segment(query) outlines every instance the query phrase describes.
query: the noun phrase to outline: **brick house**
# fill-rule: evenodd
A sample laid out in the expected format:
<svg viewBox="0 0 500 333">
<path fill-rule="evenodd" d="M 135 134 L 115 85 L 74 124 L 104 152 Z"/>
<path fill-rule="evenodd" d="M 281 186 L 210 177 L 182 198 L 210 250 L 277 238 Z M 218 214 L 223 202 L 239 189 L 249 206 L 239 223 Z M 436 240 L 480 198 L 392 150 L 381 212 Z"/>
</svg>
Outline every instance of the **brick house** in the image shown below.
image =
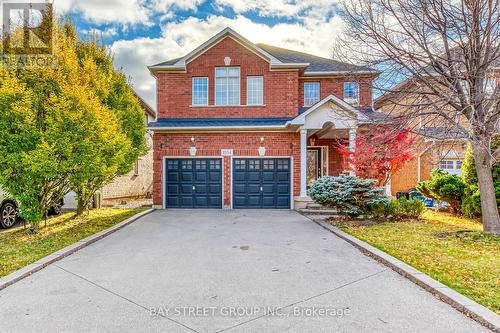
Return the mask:
<svg viewBox="0 0 500 333">
<path fill-rule="evenodd" d="M 404 81 L 395 89 L 377 98 L 374 102 L 374 107 L 378 114 L 386 114 L 387 118 L 406 117 L 405 126 L 418 135 L 413 146 L 415 158 L 405 164 L 403 168 L 390 177 L 390 192 L 394 196 L 399 192 L 408 192 L 414 189 L 418 182 L 430 179 L 432 171 L 438 169 L 451 174 L 461 175 L 461 167 L 467 147 L 467 141 L 447 120 L 431 115 L 421 108 L 421 115 L 416 115 L 413 107 L 405 106 L 412 104 L 413 100 L 419 97 L 417 93 L 407 93 L 416 90 L 412 85 L 411 81 Z M 402 92 L 400 97 L 398 91 Z"/>
<path fill-rule="evenodd" d="M 119 199 L 138 198 L 151 197 L 153 184 L 153 148 L 152 135 L 149 131 L 145 136 L 149 150 L 145 155 L 140 157 L 135 163 L 132 171 L 125 175 L 116 178 L 110 183 L 105 185 L 102 189 L 102 197 L 106 205 L 106 201 Z M 146 125 L 156 120 L 156 113 L 139 95 L 135 94 L 139 101 L 144 111 L 144 120 Z"/>
<path fill-rule="evenodd" d="M 182 57 L 148 67 L 151 73 L 157 80 L 157 119 L 148 126 L 153 132 L 153 199 L 155 208 L 301 208 L 308 202 L 307 188 L 316 179 L 324 175 L 337 175 L 343 172 L 343 161 L 338 149 L 339 143 L 354 149 L 357 130 L 370 123 L 375 114 L 372 108 L 372 81 L 379 73 L 367 67 L 356 66 L 312 55 L 262 44 L 254 44 L 231 29 L 226 28 L 194 50 Z"/>
</svg>

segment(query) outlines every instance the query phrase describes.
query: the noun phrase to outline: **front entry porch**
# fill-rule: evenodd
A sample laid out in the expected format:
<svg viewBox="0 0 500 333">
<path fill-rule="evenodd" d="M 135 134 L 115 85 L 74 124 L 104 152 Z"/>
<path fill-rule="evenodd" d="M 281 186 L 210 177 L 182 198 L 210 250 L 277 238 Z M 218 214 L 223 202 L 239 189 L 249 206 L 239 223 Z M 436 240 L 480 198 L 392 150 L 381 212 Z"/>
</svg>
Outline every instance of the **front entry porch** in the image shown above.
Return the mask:
<svg viewBox="0 0 500 333">
<path fill-rule="evenodd" d="M 292 121 L 292 125 L 297 125 L 300 133 L 300 196 L 294 198 L 294 209 L 300 209 L 305 207 L 312 201 L 308 195 L 308 190 L 314 181 L 323 176 L 336 176 L 344 172 L 355 173 L 345 170 L 345 160 L 338 147 L 344 146 L 353 151 L 355 147 L 357 130 L 360 121 L 366 120 L 364 115 L 355 108 L 334 96 L 330 95 L 303 113 Z"/>
</svg>

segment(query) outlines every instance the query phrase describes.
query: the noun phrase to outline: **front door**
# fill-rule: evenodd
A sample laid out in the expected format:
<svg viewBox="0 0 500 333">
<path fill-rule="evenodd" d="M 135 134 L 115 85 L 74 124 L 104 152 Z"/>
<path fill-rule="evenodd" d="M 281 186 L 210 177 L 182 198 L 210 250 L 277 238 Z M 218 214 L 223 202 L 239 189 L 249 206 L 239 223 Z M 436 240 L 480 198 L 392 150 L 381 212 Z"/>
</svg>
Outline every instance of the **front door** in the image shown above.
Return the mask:
<svg viewBox="0 0 500 333">
<path fill-rule="evenodd" d="M 308 147 L 307 152 L 307 172 L 306 170 L 307 185 L 308 189 L 314 181 L 323 176 L 327 175 L 327 147 Z"/>
</svg>

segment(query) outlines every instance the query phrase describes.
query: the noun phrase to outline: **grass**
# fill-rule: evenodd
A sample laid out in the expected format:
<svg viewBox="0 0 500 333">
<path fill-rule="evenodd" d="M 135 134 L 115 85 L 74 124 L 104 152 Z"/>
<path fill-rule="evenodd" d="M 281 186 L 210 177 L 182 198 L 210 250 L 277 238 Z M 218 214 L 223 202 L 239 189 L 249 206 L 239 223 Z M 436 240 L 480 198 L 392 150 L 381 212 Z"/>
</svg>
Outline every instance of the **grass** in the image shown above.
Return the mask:
<svg viewBox="0 0 500 333">
<path fill-rule="evenodd" d="M 48 219 L 47 226 L 42 221 L 37 232 L 33 233 L 28 230 L 21 227 L 0 232 L 0 277 L 4 276 L 12 272 L 36 261 L 56 251 L 72 244 L 82 239 L 112 226 L 144 210 L 145 209 L 118 209 L 104 208 L 90 211 L 88 214 L 78 218 L 74 218 L 74 213 L 67 213 Z"/>
<path fill-rule="evenodd" d="M 387 222 L 376 224 L 362 224 L 348 223 L 339 227 L 344 231 L 364 241 L 422 271 L 444 284 L 496 312 L 500 315 L 500 238 L 483 234 L 481 224 L 474 220 L 454 216 L 446 213 L 427 211 L 421 219 L 401 222 Z"/>
</svg>

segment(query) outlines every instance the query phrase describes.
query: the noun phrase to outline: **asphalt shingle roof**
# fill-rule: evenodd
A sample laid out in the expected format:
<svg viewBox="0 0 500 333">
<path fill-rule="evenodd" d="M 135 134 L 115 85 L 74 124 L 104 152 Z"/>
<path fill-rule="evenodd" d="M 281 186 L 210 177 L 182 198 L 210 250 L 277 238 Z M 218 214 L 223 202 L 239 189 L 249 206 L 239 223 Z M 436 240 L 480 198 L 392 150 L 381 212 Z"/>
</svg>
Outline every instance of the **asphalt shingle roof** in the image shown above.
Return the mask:
<svg viewBox="0 0 500 333">
<path fill-rule="evenodd" d="M 220 127 L 237 126 L 235 127 L 244 126 L 276 126 L 283 125 L 293 118 L 162 118 L 149 124 L 149 128 L 174 127 Z"/>
<path fill-rule="evenodd" d="M 154 66 L 168 66 L 173 65 L 177 62 L 183 58 L 184 57 L 180 57 L 172 59 L 171 59 L 167 61 L 153 65 Z"/>
<path fill-rule="evenodd" d="M 310 63 L 305 72 L 319 72 L 342 71 L 354 72 L 359 71 L 374 71 L 370 67 L 358 66 L 342 62 L 305 53 L 260 43 L 256 45 L 279 60 L 286 63 Z"/>
<path fill-rule="evenodd" d="M 358 66 L 346 63 L 301 52 L 264 44 L 257 44 L 257 46 L 281 61 L 287 63 L 309 63 L 310 65 L 306 68 L 306 72 L 347 72 L 374 71 L 370 67 Z M 173 59 L 154 65 L 155 66 L 169 66 L 173 65 L 183 57 Z"/>
<path fill-rule="evenodd" d="M 416 133 L 430 139 L 443 140 L 457 140 L 464 139 L 467 137 L 458 130 L 453 128 L 439 127 L 425 127 L 420 130 Z"/>
</svg>

